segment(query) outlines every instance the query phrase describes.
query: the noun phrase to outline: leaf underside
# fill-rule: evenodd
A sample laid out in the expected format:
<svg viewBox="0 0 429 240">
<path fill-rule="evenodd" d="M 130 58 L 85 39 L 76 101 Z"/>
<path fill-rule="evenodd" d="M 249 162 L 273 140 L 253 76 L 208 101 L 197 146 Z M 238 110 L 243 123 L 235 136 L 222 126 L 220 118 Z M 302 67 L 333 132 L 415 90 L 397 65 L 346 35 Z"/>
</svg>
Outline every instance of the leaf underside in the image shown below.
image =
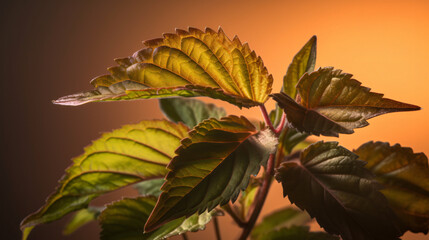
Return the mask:
<svg viewBox="0 0 429 240">
<path fill-rule="evenodd" d="M 413 153 L 412 148 L 402 147 L 398 144 L 391 146 L 387 143 L 383 142 L 369 142 L 364 144 L 354 151 L 361 158 L 369 163 L 365 167 L 375 174 L 376 178 L 384 187 L 381 191 L 387 198 L 392 208 L 401 220 L 405 229 L 414 232 L 421 232 L 427 234 L 429 226 L 429 177 L 428 158 L 422 153 Z"/>
<path fill-rule="evenodd" d="M 309 213 L 311 217 L 315 217 L 321 227 L 331 234 L 341 235 L 344 240 L 364 240 L 397 239 L 402 233 L 399 228 L 398 220 L 390 208 L 384 196 L 378 191 L 379 187 L 372 179 L 372 174 L 364 166 L 366 162 L 356 159 L 359 157 L 341 146 L 336 142 L 318 142 L 311 145 L 301 153 L 300 159 L 285 160 L 276 171 L 275 177 L 283 186 L 284 196 L 288 196 L 290 201 Z"/>
<path fill-rule="evenodd" d="M 108 68 L 110 75 L 106 75 L 95 78 L 91 82 L 95 89 L 87 92 L 66 96 L 54 101 L 54 103 L 64 105 L 79 105 L 90 102 L 101 101 L 124 100 L 180 96 L 186 97 L 205 96 L 224 100 L 241 107 L 250 107 L 258 105 L 266 101 L 271 90 L 273 79 L 265 67 L 261 58 L 257 56 L 255 52 L 250 49 L 248 43 L 242 44 L 236 36 L 232 41 L 227 37 L 221 28 L 216 32 L 208 28 L 204 31 L 190 27 L 188 31 L 177 29 L 175 34 L 163 34 L 164 38 L 155 39 L 144 42 L 145 48 L 136 52 L 131 57 L 115 59 L 119 66 Z"/>
<path fill-rule="evenodd" d="M 143 121 L 137 124 L 129 125 L 105 134 L 86 148 L 84 154 L 74 159 L 72 166 L 66 170 L 66 175 L 60 180 L 58 188 L 46 201 L 46 203 L 41 209 L 25 218 L 21 224 L 22 230 L 32 226 L 53 221 L 58 219 L 73 211 L 86 208 L 91 200 L 103 194 L 131 184 L 149 179 L 164 177 L 167 172 L 166 166 L 174 155 L 174 151 L 180 144 L 180 140 L 187 137 L 188 128 L 182 124 L 176 124 L 163 120 Z"/>
<path fill-rule="evenodd" d="M 240 191 L 247 187 L 250 176 L 257 174 L 261 165 L 265 164 L 269 154 L 274 150 L 275 145 L 268 141 L 272 135 L 266 136 L 266 132 L 258 132 L 252 124 L 244 117 L 229 116 L 218 120 L 212 118 L 201 123 L 189 133 L 189 138 L 183 140 L 181 145 L 176 152 L 177 156 L 173 158 L 168 167 L 171 171 L 166 175 L 166 182 L 162 188 L 162 193 L 144 229 L 150 231 L 164 223 L 183 216 L 190 216 L 196 212 L 201 213 L 207 209 L 210 211 L 219 204 L 224 205 L 230 200 L 235 201 Z"/>
<path fill-rule="evenodd" d="M 164 114 L 169 119 L 174 122 L 182 122 L 190 128 L 192 128 L 202 121 L 210 118 L 214 118 L 219 119 L 222 117 L 226 116 L 226 112 L 224 109 L 213 104 L 208 104 L 196 99 L 178 98 L 164 98 L 159 100 L 160 107 Z"/>
<path fill-rule="evenodd" d="M 408 111 L 419 110 L 421 107 L 384 98 L 382 94 L 370 92 L 370 89 L 362 86 L 360 82 L 352 78 L 351 74 L 343 73 L 339 70 L 335 70 L 331 67 L 321 68 L 309 74 L 305 73 L 298 83 L 297 88 L 299 95 L 298 102 L 283 93 L 277 93 L 271 95 L 285 112 L 289 123 L 294 127 L 300 131 L 316 135 L 336 136 L 340 133 L 349 134 L 353 133 L 355 128 L 360 128 L 368 125 L 367 120 L 371 118 L 382 114 L 401 111 Z"/>
<path fill-rule="evenodd" d="M 156 203 L 156 197 L 146 196 L 148 197 L 126 198 L 108 205 L 98 218 L 102 229 L 100 236 L 100 240 L 154 240 L 163 239 L 171 236 L 178 235 L 190 231 L 204 230 L 206 224 L 210 221 L 212 216 L 216 211 L 209 213 L 205 212 L 200 215 L 195 214 L 186 219 L 184 218 L 177 219 L 166 224 L 154 231 L 144 233 L 143 228 L 150 214 Z"/>
</svg>

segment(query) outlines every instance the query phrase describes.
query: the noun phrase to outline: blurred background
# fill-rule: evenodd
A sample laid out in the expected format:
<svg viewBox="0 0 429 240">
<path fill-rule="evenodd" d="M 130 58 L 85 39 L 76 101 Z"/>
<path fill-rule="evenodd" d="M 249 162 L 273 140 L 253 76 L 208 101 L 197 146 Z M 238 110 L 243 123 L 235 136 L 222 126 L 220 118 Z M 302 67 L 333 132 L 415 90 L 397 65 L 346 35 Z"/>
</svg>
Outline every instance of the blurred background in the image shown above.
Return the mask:
<svg viewBox="0 0 429 240">
<path fill-rule="evenodd" d="M 370 126 L 356 130 L 355 134 L 331 138 L 351 150 L 370 140 L 388 141 L 411 147 L 417 152 L 429 153 L 428 135 L 429 105 L 429 4 L 428 0 L 388 1 L 305 0 L 299 1 L 188 1 L 147 0 L 143 1 L 11 1 L 3 3 L 0 10 L 1 38 L 1 139 L 2 145 L 0 166 L 2 221 L 1 239 L 20 239 L 19 223 L 25 216 L 39 208 L 56 186 L 71 158 L 82 153 L 82 149 L 103 132 L 146 119 L 163 118 L 156 100 L 88 104 L 78 107 L 55 106 L 50 101 L 61 96 L 90 89 L 89 79 L 107 73 L 106 68 L 114 65 L 113 58 L 128 56 L 142 47 L 141 41 L 159 37 L 164 33 L 191 26 L 203 29 L 207 26 L 217 30 L 220 25 L 231 39 L 236 34 L 262 57 L 268 69 L 275 79 L 273 90 L 278 92 L 282 84 L 282 78 L 293 56 L 313 34 L 318 36 L 317 66 L 334 66 L 354 75 L 357 80 L 390 98 L 422 106 L 422 111 L 390 114 L 370 120 Z M 64 238 L 61 232 L 67 218 L 57 222 L 36 227 L 29 239 L 98 239 L 99 227 L 95 222 Z M 280 184 L 274 183 L 262 215 L 289 203 L 282 197 Z M 242 110 L 219 101 L 203 99 L 225 107 L 229 114 L 243 115 L 262 120 L 258 109 Z M 235 239 L 240 233 L 229 217 L 220 218 L 223 239 Z M 95 202 L 99 204 L 118 199 L 123 195 L 132 196 L 136 192 L 128 188 L 103 197 Z M 206 231 L 190 235 L 192 239 L 210 239 L 214 237 L 212 225 L 209 224 Z M 406 234 L 403 239 L 429 239 L 421 234 Z M 266 105 L 269 110 L 275 105 L 270 99 Z"/>
</svg>

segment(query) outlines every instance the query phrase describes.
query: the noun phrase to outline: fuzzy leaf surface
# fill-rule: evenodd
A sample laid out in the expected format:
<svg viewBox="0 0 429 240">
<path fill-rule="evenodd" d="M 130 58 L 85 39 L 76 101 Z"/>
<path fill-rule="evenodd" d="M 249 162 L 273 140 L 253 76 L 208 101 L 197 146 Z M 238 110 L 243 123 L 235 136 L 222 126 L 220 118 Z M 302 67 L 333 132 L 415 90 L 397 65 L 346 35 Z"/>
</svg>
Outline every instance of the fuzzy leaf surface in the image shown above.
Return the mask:
<svg viewBox="0 0 429 240">
<path fill-rule="evenodd" d="M 213 104 L 209 104 L 202 101 L 196 99 L 176 98 L 164 98 L 159 100 L 161 109 L 166 116 L 173 122 L 182 122 L 190 128 L 192 128 L 202 121 L 210 118 L 214 118 L 219 119 L 222 117 L 226 116 L 226 112 L 224 109 Z"/>
<path fill-rule="evenodd" d="M 302 48 L 294 57 L 292 61 L 287 70 L 286 74 L 283 79 L 283 92 L 287 93 L 291 98 L 295 99 L 297 93 L 296 86 L 299 80 L 303 75 L 305 73 L 309 73 L 314 71 L 315 66 L 316 62 L 317 42 L 317 37 L 313 36 Z"/>
<path fill-rule="evenodd" d="M 287 207 L 276 211 L 265 217 L 264 218 L 261 223 L 254 227 L 251 234 L 251 238 L 255 240 L 258 239 L 263 239 L 266 234 L 273 231 L 278 231 L 283 228 L 287 228 L 295 226 L 300 226 L 305 224 L 311 221 L 310 216 L 306 213 L 302 211 L 295 209 L 291 207 Z"/>
<path fill-rule="evenodd" d="M 335 142 L 325 142 L 321 141 L 311 145 L 302 152 L 299 159 L 291 159 L 283 162 L 276 170 L 275 178 L 283 185 L 284 196 L 288 196 L 290 201 L 309 213 L 311 217 L 315 217 L 321 227 L 331 234 L 341 235 L 344 240 L 386 240 L 397 239 L 402 233 L 399 227 L 399 223 L 395 215 L 388 205 L 386 198 L 378 191 L 380 186 L 373 181 L 371 172 L 364 167 L 365 162 L 358 159 L 357 155 L 340 146 Z"/>
<path fill-rule="evenodd" d="M 429 226 L 429 176 L 428 159 L 424 153 L 413 153 L 413 149 L 396 144 L 392 146 L 385 142 L 369 142 L 364 144 L 354 151 L 361 158 L 369 163 L 365 167 L 375 174 L 377 179 L 384 187 L 381 191 L 387 198 L 392 208 L 402 221 L 403 225 L 406 230 L 410 230 L 414 232 L 421 232 L 427 234 Z"/>
<path fill-rule="evenodd" d="M 176 155 L 167 167 L 171 170 L 166 177 L 166 182 L 162 188 L 162 193 L 144 229 L 150 231 L 167 222 L 183 216 L 190 216 L 196 212 L 201 213 L 207 209 L 210 211 L 218 205 L 223 205 L 231 200 L 235 201 L 240 191 L 246 189 L 250 176 L 258 173 L 260 166 L 265 164 L 269 154 L 273 152 L 277 143 L 273 133 L 269 130 L 258 132 L 254 126 L 245 117 L 229 116 L 218 120 L 213 118 L 202 122 L 189 133 L 189 138 L 183 140 L 181 146 L 176 150 Z"/>
<path fill-rule="evenodd" d="M 394 112 L 419 110 L 420 107 L 413 105 L 392 100 L 387 98 L 383 98 L 383 94 L 371 92 L 369 88 L 363 87 L 360 82 L 352 78 L 351 74 L 344 73 L 340 70 L 335 70 L 331 67 L 321 68 L 309 74 L 305 73 L 298 83 L 297 88 L 299 95 L 298 103 L 293 99 L 283 93 L 272 94 L 272 97 L 277 101 L 279 105 L 285 112 L 289 123 L 298 130 L 316 135 L 336 136 L 340 133 L 349 134 L 353 133 L 355 128 L 360 128 L 368 125 L 367 120 L 371 118 L 382 114 Z"/>
<path fill-rule="evenodd" d="M 199 215 L 195 214 L 188 218 L 180 218 L 170 222 L 151 232 L 144 232 L 143 228 L 150 214 L 156 203 L 156 197 L 146 196 L 148 197 L 126 198 L 108 205 L 98 218 L 102 229 L 100 236 L 100 240 L 154 240 L 163 239 L 172 236 L 177 235 L 191 231 L 193 232 L 205 229 L 205 225 L 211 220 L 212 216 L 216 211 L 210 212 L 212 213 L 205 212 Z"/>
<path fill-rule="evenodd" d="M 67 169 L 56 190 L 46 201 L 45 205 L 36 212 L 25 218 L 21 224 L 21 230 L 32 226 L 57 220 L 69 213 L 87 207 L 91 200 L 105 193 L 145 180 L 164 177 L 167 172 L 166 166 L 174 156 L 174 152 L 180 144 L 180 140 L 187 137 L 188 128 L 182 124 L 176 124 L 163 120 L 143 121 L 139 124 L 129 125 L 105 134 L 86 148 L 84 154 L 74 159 L 72 165 Z"/>
<path fill-rule="evenodd" d="M 145 48 L 136 52 L 131 57 L 116 59 L 118 66 L 108 68 L 110 74 L 95 78 L 91 82 L 95 88 L 94 90 L 62 97 L 53 103 L 65 105 L 80 105 L 85 103 L 98 101 L 127 100 L 176 96 L 190 97 L 195 96 L 206 96 L 227 101 L 240 107 L 250 107 L 258 105 L 266 101 L 271 90 L 273 79 L 265 67 L 261 58 L 257 56 L 255 52 L 250 49 L 248 43 L 242 44 L 237 36 L 230 40 L 220 27 L 217 32 L 208 28 L 204 31 L 190 27 L 188 31 L 177 29 L 175 34 L 164 34 L 162 38 L 144 41 Z"/>
</svg>

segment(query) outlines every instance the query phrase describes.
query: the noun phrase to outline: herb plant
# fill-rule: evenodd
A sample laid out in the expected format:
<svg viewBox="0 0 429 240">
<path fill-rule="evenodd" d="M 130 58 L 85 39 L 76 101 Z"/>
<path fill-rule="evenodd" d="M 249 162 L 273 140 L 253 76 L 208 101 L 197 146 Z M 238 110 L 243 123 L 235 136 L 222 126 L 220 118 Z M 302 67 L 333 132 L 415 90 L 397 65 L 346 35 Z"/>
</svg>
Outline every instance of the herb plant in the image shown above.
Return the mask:
<svg viewBox="0 0 429 240">
<path fill-rule="evenodd" d="M 180 234 L 186 238 L 186 232 L 204 229 L 206 224 L 213 220 L 219 240 L 218 217 L 228 213 L 242 230 L 238 235 L 240 239 L 319 239 L 369 240 L 397 239 L 407 231 L 427 233 L 429 224 L 429 181 L 428 158 L 422 153 L 413 153 L 412 149 L 383 142 L 369 142 L 352 151 L 340 146 L 337 142 L 310 142 L 307 138 L 310 134 L 336 137 L 340 134 L 352 134 L 354 129 L 367 126 L 370 118 L 390 112 L 420 110 L 417 106 L 385 98 L 381 94 L 372 92 L 349 74 L 332 67 L 324 67 L 314 71 L 316 58 L 316 36 L 312 37 L 296 55 L 287 70 L 281 91 L 271 94 L 273 80 L 259 56 L 235 36 L 231 41 L 221 29 L 217 31 L 191 28 L 144 42 L 145 47 L 129 57 L 116 59 L 117 66 L 108 68 L 110 74 L 94 78 L 91 83 L 96 89 L 59 98 L 54 104 L 75 106 L 91 102 L 160 98 L 160 106 L 167 119 L 139 122 L 104 134 L 85 149 L 83 154 L 75 158 L 54 192 L 40 209 L 23 220 L 21 226 L 24 240 L 36 225 L 57 220 L 72 212 L 76 213 L 64 230 L 67 235 L 89 221 L 98 220 L 102 228 L 100 239 L 161 239 Z M 255 225 L 273 179 L 282 184 L 284 195 L 303 211 L 292 208 L 281 209 L 263 219 L 259 225 Z M 265 122 L 253 123 L 243 116 L 227 115 L 224 109 L 190 98 L 202 96 L 223 100 L 240 108 L 259 107 Z M 139 197 L 122 199 L 103 207 L 89 205 L 95 197 L 133 184 L 140 193 Z M 307 224 L 313 217 L 326 232 L 311 232 Z M 278 103 L 269 115 L 264 104 L 270 97 Z M 257 175 L 262 165 L 264 169 L 262 174 Z"/>
</svg>

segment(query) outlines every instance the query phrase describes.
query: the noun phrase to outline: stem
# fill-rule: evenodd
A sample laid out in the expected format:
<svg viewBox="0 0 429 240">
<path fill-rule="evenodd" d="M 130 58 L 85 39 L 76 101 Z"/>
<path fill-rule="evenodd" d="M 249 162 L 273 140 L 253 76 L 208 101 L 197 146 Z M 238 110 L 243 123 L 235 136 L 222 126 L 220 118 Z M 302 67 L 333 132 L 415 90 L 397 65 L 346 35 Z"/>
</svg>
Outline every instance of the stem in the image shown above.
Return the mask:
<svg viewBox="0 0 429 240">
<path fill-rule="evenodd" d="M 181 234 L 181 235 L 184 240 L 188 240 L 189 239 L 186 233 L 185 233 Z"/>
<path fill-rule="evenodd" d="M 213 220 L 215 230 L 216 238 L 217 240 L 221 240 L 221 237 L 219 225 L 217 217 L 214 217 Z"/>
<path fill-rule="evenodd" d="M 242 233 L 239 239 L 242 240 L 246 240 L 248 236 L 251 232 L 256 221 L 261 211 L 267 196 L 270 186 L 271 186 L 272 178 L 274 170 L 274 154 L 270 154 L 270 156 L 268 160 L 267 166 L 262 185 L 259 190 L 255 200 L 255 205 L 251 215 L 249 219 L 246 223 Z"/>
<path fill-rule="evenodd" d="M 269 116 L 265 107 L 262 103 L 260 106 L 259 104 L 260 108 L 260 109 L 262 113 L 265 123 L 270 129 L 272 131 L 275 133 L 276 133 L 276 131 L 271 122 Z"/>
<path fill-rule="evenodd" d="M 275 130 L 275 132 L 278 136 L 280 134 L 283 129 L 284 126 L 286 121 L 286 114 L 283 112 L 281 120 L 278 126 Z"/>
<path fill-rule="evenodd" d="M 242 228 L 246 225 L 244 221 L 238 216 L 232 208 L 229 203 L 222 206 L 222 208 L 231 216 L 238 226 Z"/>
</svg>

